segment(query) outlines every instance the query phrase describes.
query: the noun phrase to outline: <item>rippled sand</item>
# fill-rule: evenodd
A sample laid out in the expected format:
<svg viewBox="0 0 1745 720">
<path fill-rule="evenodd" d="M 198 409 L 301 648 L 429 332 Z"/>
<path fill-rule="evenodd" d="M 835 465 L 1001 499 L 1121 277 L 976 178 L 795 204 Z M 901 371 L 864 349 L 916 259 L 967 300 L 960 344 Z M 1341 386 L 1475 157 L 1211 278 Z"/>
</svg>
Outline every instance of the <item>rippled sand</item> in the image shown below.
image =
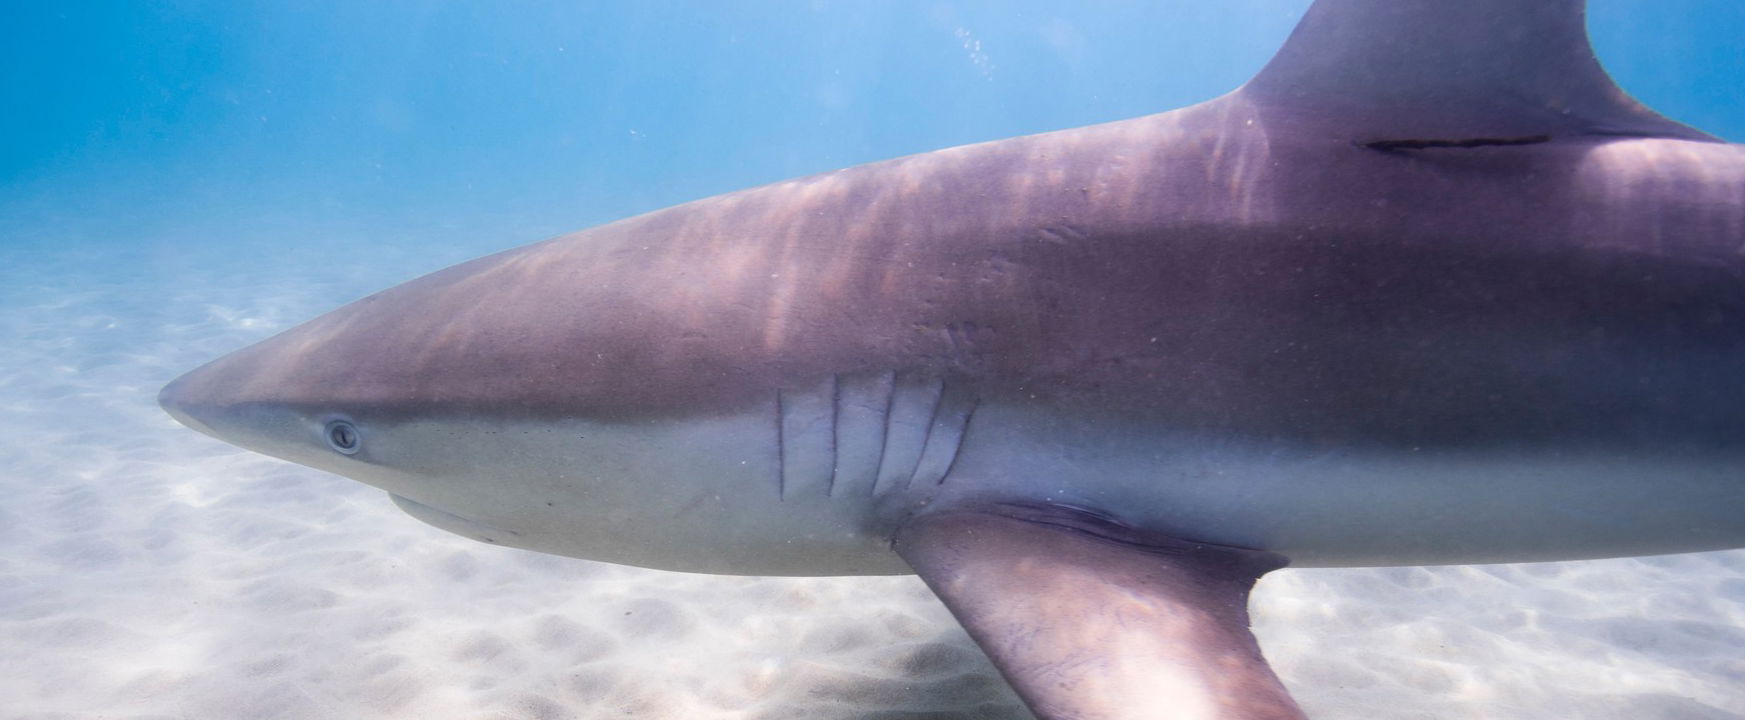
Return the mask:
<svg viewBox="0 0 1745 720">
<path fill-rule="evenodd" d="M 47 229 L 0 246 L 0 659 L 0 718 L 1028 718 L 984 657 L 915 578 L 765 579 L 674 574 L 589 563 L 478 544 L 420 525 L 371 488 L 237 450 L 177 426 L 154 407 L 156 389 L 183 369 L 460 255 L 313 229 L 216 242 L 168 231 L 103 250 Z M 1264 579 L 1255 596 L 1256 629 L 1280 674 L 1315 718 L 1745 718 L 1745 551 L 1642 559 L 1512 566 L 1282 571 Z"/>
</svg>

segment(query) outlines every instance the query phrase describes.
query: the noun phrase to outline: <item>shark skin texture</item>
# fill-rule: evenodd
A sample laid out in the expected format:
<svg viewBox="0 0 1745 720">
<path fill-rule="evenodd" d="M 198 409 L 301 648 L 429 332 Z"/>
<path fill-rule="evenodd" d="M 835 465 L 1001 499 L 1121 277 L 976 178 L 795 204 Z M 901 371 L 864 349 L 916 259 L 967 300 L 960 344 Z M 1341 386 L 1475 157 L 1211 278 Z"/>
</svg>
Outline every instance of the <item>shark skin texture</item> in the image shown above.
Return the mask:
<svg viewBox="0 0 1745 720">
<path fill-rule="evenodd" d="M 1745 548 L 1745 150 L 1664 118 L 1628 98 L 1602 70 L 1587 41 L 1582 0 L 1318 0 L 1272 62 L 1243 88 L 1200 105 L 1146 117 L 899 158 L 709 198 L 480 258 L 372 295 L 188 373 L 164 388 L 159 401 L 180 422 L 230 443 L 378 486 L 417 519 L 478 540 L 582 558 L 686 572 L 785 575 L 920 574 L 1040 718 L 1302 718 L 1248 629 L 1247 596 L 1256 579 L 1276 568 L 1561 560 Z"/>
</svg>

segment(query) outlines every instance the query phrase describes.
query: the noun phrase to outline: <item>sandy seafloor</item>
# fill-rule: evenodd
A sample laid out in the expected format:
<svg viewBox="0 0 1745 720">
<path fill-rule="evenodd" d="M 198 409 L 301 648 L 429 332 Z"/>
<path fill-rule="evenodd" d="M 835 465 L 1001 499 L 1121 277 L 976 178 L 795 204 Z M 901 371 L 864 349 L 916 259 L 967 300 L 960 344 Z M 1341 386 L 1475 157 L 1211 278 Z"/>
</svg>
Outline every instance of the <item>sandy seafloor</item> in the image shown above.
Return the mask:
<svg viewBox="0 0 1745 720">
<path fill-rule="evenodd" d="M 71 226 L 12 227 L 0 253 L 0 649 L 0 718 L 1028 718 L 989 663 L 916 578 L 783 579 L 702 576 L 625 568 L 483 545 L 421 525 L 368 486 L 241 451 L 178 426 L 154 406 L 160 384 L 186 369 L 350 299 L 491 247 L 480 240 L 423 244 L 372 227 L 307 227 L 286 220 L 254 222 L 252 233 L 165 224 L 118 247 L 83 243 Z M 1252 601 L 1257 632 L 1280 674 L 1314 718 L 1745 719 L 1745 550 L 1655 558 L 1508 566 L 1282 571 L 1263 579 Z"/>
</svg>

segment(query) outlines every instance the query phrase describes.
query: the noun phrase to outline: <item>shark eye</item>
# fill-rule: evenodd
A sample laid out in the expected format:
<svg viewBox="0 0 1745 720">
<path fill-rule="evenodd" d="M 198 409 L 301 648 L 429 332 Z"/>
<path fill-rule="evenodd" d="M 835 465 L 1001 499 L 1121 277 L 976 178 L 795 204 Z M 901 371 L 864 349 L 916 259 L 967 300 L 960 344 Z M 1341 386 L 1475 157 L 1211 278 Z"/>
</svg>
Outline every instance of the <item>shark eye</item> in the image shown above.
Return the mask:
<svg viewBox="0 0 1745 720">
<path fill-rule="evenodd" d="M 341 420 L 336 420 L 327 424 L 324 431 L 326 441 L 330 448 L 337 452 L 347 455 L 352 455 L 358 452 L 361 446 L 361 435 L 357 427 L 349 421 Z"/>
</svg>

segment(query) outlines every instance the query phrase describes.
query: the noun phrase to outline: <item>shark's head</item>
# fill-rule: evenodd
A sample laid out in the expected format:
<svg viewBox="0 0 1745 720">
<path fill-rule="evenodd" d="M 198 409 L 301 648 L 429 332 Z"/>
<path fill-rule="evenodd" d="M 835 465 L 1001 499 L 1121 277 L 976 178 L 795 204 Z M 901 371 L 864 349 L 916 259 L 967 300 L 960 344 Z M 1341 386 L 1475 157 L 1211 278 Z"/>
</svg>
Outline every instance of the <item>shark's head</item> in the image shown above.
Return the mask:
<svg viewBox="0 0 1745 720">
<path fill-rule="evenodd" d="M 194 370 L 163 387 L 158 402 L 179 422 L 234 445 L 386 489 L 408 513 L 439 527 L 489 542 L 617 563 L 719 573 L 895 572 L 901 568 L 868 526 L 871 501 L 807 500 L 782 493 L 777 394 L 734 392 L 745 386 L 716 382 L 683 387 L 660 381 L 659 362 L 637 357 L 646 328 L 553 312 L 516 302 L 526 284 L 483 282 L 514 260 L 512 255 L 447 270 L 354 303 Z M 789 550 L 796 535 L 820 540 L 806 551 Z M 640 383 L 626 376 L 644 367 Z M 839 548 L 819 555 L 819 545 Z"/>
<path fill-rule="evenodd" d="M 158 402 L 177 422 L 239 447 L 358 480 L 399 495 L 420 496 L 445 483 L 423 459 L 432 439 L 418 427 L 417 420 L 431 421 L 447 413 L 434 404 L 426 408 L 429 416 L 422 418 L 367 399 L 320 392 L 323 382 L 313 370 L 318 367 L 343 362 L 346 338 L 313 341 L 311 326 L 301 326 L 264 342 L 227 355 L 179 377 L 161 390 Z M 361 384 L 379 384 L 382 379 L 370 377 L 374 369 L 365 367 L 350 377 Z M 451 462 L 442 465 L 440 476 L 468 473 L 467 464 Z"/>
</svg>

